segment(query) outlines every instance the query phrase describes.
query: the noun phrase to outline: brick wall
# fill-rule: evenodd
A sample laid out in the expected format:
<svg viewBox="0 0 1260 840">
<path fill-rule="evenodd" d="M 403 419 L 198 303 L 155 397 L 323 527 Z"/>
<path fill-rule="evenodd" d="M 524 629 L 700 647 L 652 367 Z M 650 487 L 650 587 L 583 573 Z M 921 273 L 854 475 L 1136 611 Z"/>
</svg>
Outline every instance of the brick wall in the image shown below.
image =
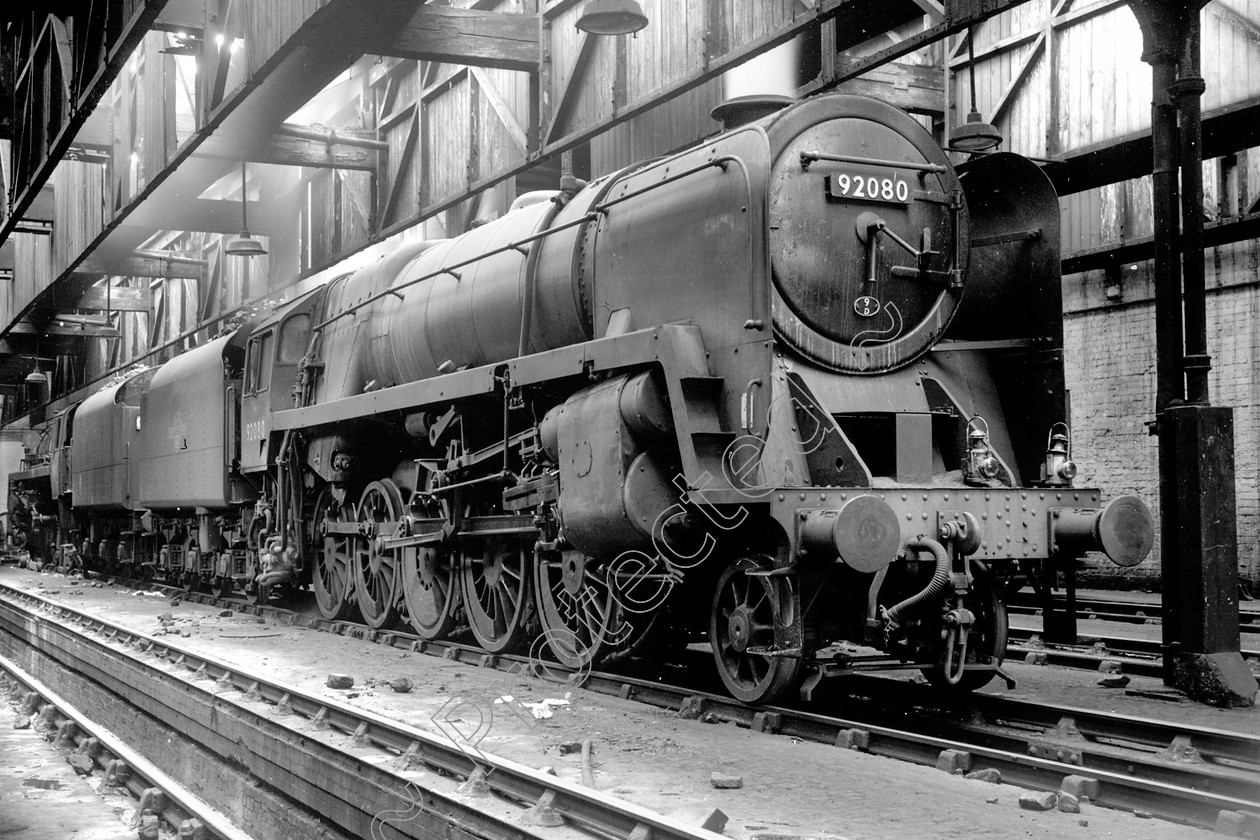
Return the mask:
<svg viewBox="0 0 1260 840">
<path fill-rule="evenodd" d="M 1100 486 L 1107 494 L 1136 493 L 1149 505 L 1159 522 L 1157 440 L 1148 436 L 1145 422 L 1153 419 L 1156 384 L 1152 265 L 1146 263 L 1123 266 L 1120 300 L 1109 300 L 1105 294 L 1106 278 L 1102 271 L 1064 277 L 1065 361 L 1067 381 L 1070 388 L 1075 460 L 1081 468 L 1078 484 Z M 1260 239 L 1207 250 L 1205 257 L 1208 294 L 1208 342 L 1213 365 L 1210 377 L 1211 403 L 1234 408 L 1237 529 L 1240 578 L 1260 587 L 1260 369 Z M 1089 561 L 1085 578 L 1138 578 L 1156 585 L 1160 577 L 1158 539 L 1151 558 L 1133 569 L 1120 569 L 1105 561 Z"/>
</svg>

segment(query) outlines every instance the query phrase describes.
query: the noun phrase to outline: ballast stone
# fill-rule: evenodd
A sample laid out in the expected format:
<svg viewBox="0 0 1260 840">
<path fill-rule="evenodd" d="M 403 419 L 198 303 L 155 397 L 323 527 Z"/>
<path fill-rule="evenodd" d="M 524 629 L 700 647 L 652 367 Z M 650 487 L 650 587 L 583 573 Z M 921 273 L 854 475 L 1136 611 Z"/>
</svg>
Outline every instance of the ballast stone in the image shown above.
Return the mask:
<svg viewBox="0 0 1260 840">
<path fill-rule="evenodd" d="M 160 834 L 160 823 L 158 817 L 150 812 L 146 812 L 141 816 L 138 834 L 138 840 L 159 840 Z"/>
<path fill-rule="evenodd" d="M 89 775 L 94 769 L 95 765 L 91 758 L 85 754 L 75 753 L 67 757 L 67 762 L 77 775 L 84 776 Z"/>
<path fill-rule="evenodd" d="M 965 779 L 980 781 L 995 784 L 1001 784 L 1001 772 L 995 768 L 986 768 L 972 772 L 967 773 Z"/>
<path fill-rule="evenodd" d="M 1081 813 L 1080 800 L 1072 794 L 1060 792 L 1058 796 L 1058 810 L 1065 813 Z"/>
<path fill-rule="evenodd" d="M 1022 809 L 1037 811 L 1051 811 L 1057 806 L 1059 797 L 1057 793 L 1049 791 L 1026 791 L 1019 796 L 1019 804 Z"/>
<path fill-rule="evenodd" d="M 717 772 L 712 772 L 710 779 L 712 787 L 718 789 L 738 789 L 743 787 L 743 780 L 742 776 Z"/>
<path fill-rule="evenodd" d="M 352 676 L 340 674 L 329 674 L 326 681 L 326 686 L 333 689 L 344 690 L 352 688 L 354 684 L 354 679 Z"/>
</svg>

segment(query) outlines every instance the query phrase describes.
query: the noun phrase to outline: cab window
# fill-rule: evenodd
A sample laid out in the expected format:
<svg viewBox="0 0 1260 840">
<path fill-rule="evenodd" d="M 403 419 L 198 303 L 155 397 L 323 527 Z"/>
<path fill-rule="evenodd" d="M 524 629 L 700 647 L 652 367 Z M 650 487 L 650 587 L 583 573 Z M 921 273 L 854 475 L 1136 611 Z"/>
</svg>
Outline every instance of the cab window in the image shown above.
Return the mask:
<svg viewBox="0 0 1260 840">
<path fill-rule="evenodd" d="M 252 339 L 249 344 L 245 389 L 245 393 L 254 393 L 267 390 L 269 386 L 272 366 L 273 340 L 273 334 L 270 330 L 265 333 Z"/>
<path fill-rule="evenodd" d="M 307 337 L 310 321 L 310 315 L 305 313 L 292 316 L 285 321 L 281 328 L 277 362 L 281 364 L 294 364 L 299 363 L 305 353 L 307 344 Z"/>
</svg>

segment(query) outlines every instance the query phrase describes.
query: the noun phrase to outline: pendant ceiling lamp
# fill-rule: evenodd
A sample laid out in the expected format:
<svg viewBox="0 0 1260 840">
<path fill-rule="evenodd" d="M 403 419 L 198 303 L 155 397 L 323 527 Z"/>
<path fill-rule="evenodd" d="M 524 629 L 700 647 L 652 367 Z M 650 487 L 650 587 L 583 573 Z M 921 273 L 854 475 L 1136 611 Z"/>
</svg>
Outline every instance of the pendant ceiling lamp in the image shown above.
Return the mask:
<svg viewBox="0 0 1260 840">
<path fill-rule="evenodd" d="M 259 240 L 252 237 L 248 230 L 247 216 L 246 164 L 242 159 L 241 166 L 242 192 L 241 196 L 242 214 L 242 230 L 240 235 L 229 240 L 226 247 L 226 253 L 229 255 L 249 257 L 264 255 L 268 253 Z"/>
<path fill-rule="evenodd" d="M 983 117 L 978 110 L 976 102 L 975 64 L 974 55 L 974 30 L 968 30 L 969 77 L 971 109 L 964 124 L 955 128 L 949 140 L 949 149 L 956 152 L 971 153 L 983 152 L 996 148 L 1002 141 L 1002 135 L 996 127 L 984 121 Z"/>
</svg>

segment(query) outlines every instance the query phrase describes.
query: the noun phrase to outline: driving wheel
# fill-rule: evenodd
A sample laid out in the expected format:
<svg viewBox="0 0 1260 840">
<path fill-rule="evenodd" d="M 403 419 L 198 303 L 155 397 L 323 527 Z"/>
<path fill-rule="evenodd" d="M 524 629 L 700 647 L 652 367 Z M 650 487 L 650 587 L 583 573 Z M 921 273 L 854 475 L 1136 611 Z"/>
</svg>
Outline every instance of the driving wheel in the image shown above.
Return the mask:
<svg viewBox="0 0 1260 840">
<path fill-rule="evenodd" d="M 357 519 L 360 529 L 359 535 L 353 538 L 355 561 L 352 565 L 354 576 L 355 597 L 364 622 L 373 629 L 378 629 L 396 621 L 399 616 L 399 600 L 402 596 L 400 552 L 383 548 L 383 541 L 395 534 L 403 509 L 401 494 L 392 480 L 385 479 L 370 483 L 364 490 L 357 508 Z"/>
<path fill-rule="evenodd" d="M 353 587 L 354 537 L 345 534 L 325 533 L 319 543 L 322 549 L 316 553 L 312 578 L 312 586 L 318 608 L 322 617 L 330 622 L 349 619 L 354 612 Z M 333 501 L 331 488 L 324 488 L 317 502 L 315 516 L 316 523 L 344 523 L 355 521 L 356 516 L 352 505 L 339 506 Z"/>
<path fill-rule="evenodd" d="M 402 584 L 404 601 L 410 625 L 425 640 L 437 640 L 445 638 L 454 630 L 460 599 L 460 588 L 450 550 L 434 545 L 422 545 L 403 550 Z M 444 506 L 433 496 L 421 491 L 414 496 L 411 504 L 413 514 L 425 523 L 421 526 L 430 530 L 445 520 Z M 432 489 L 431 472 L 425 486 L 426 491 Z"/>
<path fill-rule="evenodd" d="M 540 621 L 549 650 L 563 666 L 575 669 L 597 662 L 630 635 L 603 568 L 595 568 L 593 562 L 579 551 L 552 552 L 540 557 L 535 570 L 535 593 Z M 648 616 L 637 617 L 647 623 Z"/>
<path fill-rule="evenodd" d="M 519 541 L 491 538 L 466 541 L 461 552 L 461 593 L 470 628 L 479 645 L 491 653 L 502 653 L 519 647 L 525 640 L 530 612 L 529 572 L 530 552 Z"/>
</svg>

